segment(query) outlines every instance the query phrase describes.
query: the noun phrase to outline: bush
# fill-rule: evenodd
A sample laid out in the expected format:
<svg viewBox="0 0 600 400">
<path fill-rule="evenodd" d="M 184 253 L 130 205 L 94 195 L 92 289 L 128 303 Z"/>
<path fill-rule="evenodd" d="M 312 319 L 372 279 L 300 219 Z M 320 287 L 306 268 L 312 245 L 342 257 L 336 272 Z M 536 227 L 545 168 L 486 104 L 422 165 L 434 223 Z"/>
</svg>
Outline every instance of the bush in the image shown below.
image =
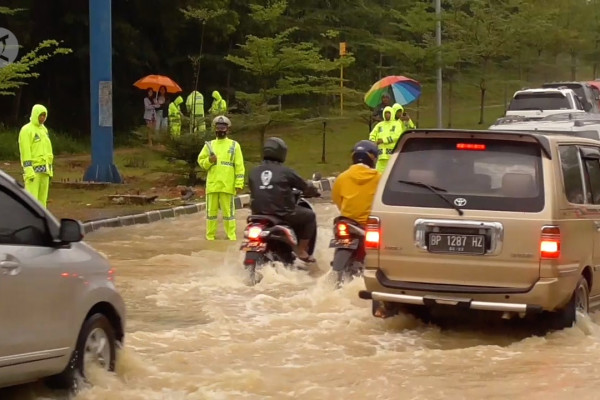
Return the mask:
<svg viewBox="0 0 600 400">
<path fill-rule="evenodd" d="M 50 132 L 50 136 L 52 143 L 53 151 L 54 155 L 68 154 L 89 153 L 90 151 L 90 145 L 80 140 L 75 139 L 69 135 L 52 132 Z M 20 156 L 18 144 L 18 130 L 2 130 L 0 133 L 0 160 L 18 160 Z"/>
<path fill-rule="evenodd" d="M 197 176 L 197 159 L 200 152 L 205 143 L 206 138 L 206 134 L 183 134 L 179 137 L 173 138 L 168 135 L 164 136 L 163 138 L 167 152 L 167 157 L 172 159 L 184 161 L 187 164 L 186 173 L 188 179 L 187 184 L 192 185 L 199 183 Z"/>
</svg>

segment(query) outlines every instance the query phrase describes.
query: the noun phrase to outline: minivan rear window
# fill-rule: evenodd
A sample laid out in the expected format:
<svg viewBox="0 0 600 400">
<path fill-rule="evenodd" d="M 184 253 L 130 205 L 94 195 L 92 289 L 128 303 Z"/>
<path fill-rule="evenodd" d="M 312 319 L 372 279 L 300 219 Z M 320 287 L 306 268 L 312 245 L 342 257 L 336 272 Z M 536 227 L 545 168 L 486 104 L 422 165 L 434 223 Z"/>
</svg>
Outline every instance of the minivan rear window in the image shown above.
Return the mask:
<svg viewBox="0 0 600 400">
<path fill-rule="evenodd" d="M 560 93 L 522 93 L 516 95 L 509 104 L 508 110 L 514 111 L 515 110 L 551 110 L 570 109 L 572 108 L 567 97 Z"/>
<path fill-rule="evenodd" d="M 409 206 L 435 208 L 447 208 L 451 207 L 439 194 L 462 209 L 532 212 L 540 212 L 544 207 L 544 193 L 541 152 L 539 144 L 521 141 L 460 139 L 456 138 L 410 138 L 405 143 L 390 172 L 383 194 L 382 200 L 384 204 L 394 206 Z M 434 193 L 428 188 L 414 183 L 427 184 L 439 193 Z"/>
</svg>

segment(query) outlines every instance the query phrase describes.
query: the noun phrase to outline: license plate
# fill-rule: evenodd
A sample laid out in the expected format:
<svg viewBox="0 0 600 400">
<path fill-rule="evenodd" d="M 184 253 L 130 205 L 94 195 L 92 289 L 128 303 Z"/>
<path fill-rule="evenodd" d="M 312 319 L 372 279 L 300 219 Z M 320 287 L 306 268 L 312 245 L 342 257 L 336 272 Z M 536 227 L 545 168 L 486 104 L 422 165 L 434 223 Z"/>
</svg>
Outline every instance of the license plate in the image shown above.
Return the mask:
<svg viewBox="0 0 600 400">
<path fill-rule="evenodd" d="M 450 234 L 431 233 L 429 236 L 428 251 L 434 253 L 448 253 L 471 254 L 478 254 L 480 255 L 485 253 L 485 235 L 472 235 Z"/>
<path fill-rule="evenodd" d="M 254 241 L 246 242 L 248 241 L 241 243 L 240 250 L 245 251 L 253 251 L 262 252 L 266 250 L 267 244 L 264 242 Z"/>
<path fill-rule="evenodd" d="M 331 239 L 329 247 L 332 248 L 340 248 L 357 249 L 359 244 L 359 240 L 357 239 L 339 239 L 333 238 L 335 239 Z"/>
</svg>

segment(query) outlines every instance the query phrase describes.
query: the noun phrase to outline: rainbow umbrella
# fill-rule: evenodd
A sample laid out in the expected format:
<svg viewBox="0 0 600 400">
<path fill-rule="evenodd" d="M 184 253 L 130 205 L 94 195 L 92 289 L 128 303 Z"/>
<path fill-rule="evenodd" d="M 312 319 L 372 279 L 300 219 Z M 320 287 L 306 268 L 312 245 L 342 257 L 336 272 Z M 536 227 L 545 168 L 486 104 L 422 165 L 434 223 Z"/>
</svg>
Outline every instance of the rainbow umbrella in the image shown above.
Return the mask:
<svg viewBox="0 0 600 400">
<path fill-rule="evenodd" d="M 404 106 L 414 101 L 420 97 L 421 93 L 421 84 L 415 80 L 402 76 L 387 76 L 373 84 L 369 91 L 365 94 L 364 99 L 365 103 L 371 107 L 377 107 L 381 102 L 382 95 L 386 93 L 391 95 L 396 103 Z"/>
</svg>

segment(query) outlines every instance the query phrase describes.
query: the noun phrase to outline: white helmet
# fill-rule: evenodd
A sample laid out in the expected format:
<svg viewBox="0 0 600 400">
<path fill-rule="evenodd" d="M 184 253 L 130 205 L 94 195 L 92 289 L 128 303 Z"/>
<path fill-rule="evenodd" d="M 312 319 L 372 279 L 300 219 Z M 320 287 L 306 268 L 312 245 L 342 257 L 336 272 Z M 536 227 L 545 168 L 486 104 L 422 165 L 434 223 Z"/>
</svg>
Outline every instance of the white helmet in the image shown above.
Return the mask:
<svg viewBox="0 0 600 400">
<path fill-rule="evenodd" d="M 231 121 L 225 116 L 221 115 L 216 117 L 215 117 L 212 122 L 212 125 L 215 126 L 218 124 L 226 124 L 228 128 L 231 127 Z"/>
</svg>

